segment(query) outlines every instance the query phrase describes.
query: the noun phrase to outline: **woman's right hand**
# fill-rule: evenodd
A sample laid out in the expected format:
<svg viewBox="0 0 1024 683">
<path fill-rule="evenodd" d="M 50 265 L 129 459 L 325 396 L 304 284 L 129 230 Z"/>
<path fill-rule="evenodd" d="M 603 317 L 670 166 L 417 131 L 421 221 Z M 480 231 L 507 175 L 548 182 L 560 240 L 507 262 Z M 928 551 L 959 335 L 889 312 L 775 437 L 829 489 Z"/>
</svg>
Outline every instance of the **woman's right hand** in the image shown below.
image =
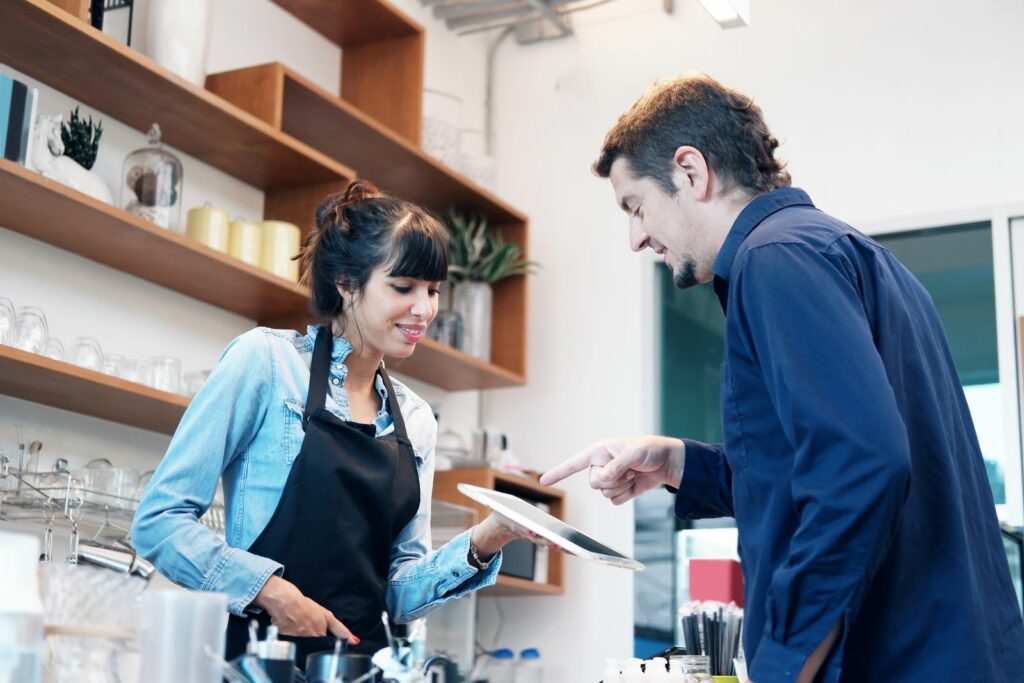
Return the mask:
<svg viewBox="0 0 1024 683">
<path fill-rule="evenodd" d="M 254 600 L 253 604 L 267 611 L 271 618 L 271 623 L 278 627 L 280 634 L 301 637 L 321 637 L 331 635 L 348 640 L 352 644 L 357 644 L 361 641 L 351 631 L 328 610 L 307 597 L 292 583 L 276 575 L 272 575 L 267 581 Z"/>
</svg>

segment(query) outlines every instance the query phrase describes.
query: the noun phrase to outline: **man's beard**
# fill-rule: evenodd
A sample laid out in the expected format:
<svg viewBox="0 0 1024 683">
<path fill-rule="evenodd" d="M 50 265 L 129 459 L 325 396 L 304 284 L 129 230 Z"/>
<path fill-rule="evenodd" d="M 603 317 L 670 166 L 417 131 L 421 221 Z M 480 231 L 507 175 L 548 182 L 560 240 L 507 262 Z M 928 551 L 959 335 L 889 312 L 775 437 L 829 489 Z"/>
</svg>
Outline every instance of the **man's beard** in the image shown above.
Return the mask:
<svg viewBox="0 0 1024 683">
<path fill-rule="evenodd" d="M 680 289 L 689 288 L 699 284 L 696 274 L 697 265 L 693 259 L 680 260 L 673 270 L 673 282 L 675 286 Z"/>
</svg>

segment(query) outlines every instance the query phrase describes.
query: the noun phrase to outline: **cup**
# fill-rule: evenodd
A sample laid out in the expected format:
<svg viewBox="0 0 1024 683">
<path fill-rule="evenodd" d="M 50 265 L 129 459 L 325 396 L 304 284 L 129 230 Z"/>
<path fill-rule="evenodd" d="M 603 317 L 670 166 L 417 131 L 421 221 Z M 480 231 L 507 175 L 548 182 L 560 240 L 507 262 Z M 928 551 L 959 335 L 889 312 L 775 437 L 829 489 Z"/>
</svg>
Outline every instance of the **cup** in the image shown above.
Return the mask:
<svg viewBox="0 0 1024 683">
<path fill-rule="evenodd" d="M 220 665 L 204 653 L 207 647 L 218 655 L 223 656 L 228 615 L 226 595 L 219 593 L 177 590 L 145 592 L 142 599 L 139 639 L 140 643 L 139 680 L 151 683 L 221 683 Z"/>
<path fill-rule="evenodd" d="M 215 250 L 227 253 L 229 244 L 229 217 L 227 212 L 207 204 L 202 207 L 193 208 L 188 211 L 186 234 L 191 238 Z"/>
<path fill-rule="evenodd" d="M 49 337 L 42 353 L 44 356 L 57 361 L 64 361 L 65 357 L 65 351 L 63 345 L 60 340 L 54 337 Z"/>
<path fill-rule="evenodd" d="M 122 377 L 123 367 L 126 359 L 122 356 L 114 354 L 105 354 L 99 370 L 104 374 L 118 378 Z"/>
<path fill-rule="evenodd" d="M 41 308 L 30 306 L 24 306 L 17 309 L 17 323 L 15 329 L 14 346 L 25 351 L 38 354 L 42 352 L 45 347 L 48 336 L 47 324 L 44 313 Z"/>
<path fill-rule="evenodd" d="M 299 227 L 289 222 L 268 220 L 261 222 L 262 241 L 261 245 L 261 267 L 265 270 L 285 279 L 291 282 L 297 282 L 299 274 L 298 262 L 290 259 L 299 252 L 300 232 Z"/>
<path fill-rule="evenodd" d="M 190 397 L 194 397 L 205 383 L 210 374 L 210 370 L 185 373 L 183 379 L 183 391 L 186 396 Z"/>
<path fill-rule="evenodd" d="M 121 376 L 123 379 L 147 386 L 153 386 L 154 380 L 152 364 L 148 361 L 144 360 L 125 360 L 122 366 L 122 372 Z"/>
<path fill-rule="evenodd" d="M 96 371 L 100 371 L 103 361 L 103 353 L 99 343 L 96 339 L 87 337 L 79 337 L 75 341 L 71 348 L 68 359 L 71 363 L 90 370 Z"/>
<path fill-rule="evenodd" d="M 13 343 L 17 317 L 13 303 L 8 298 L 0 297 L 0 344 L 9 344 Z"/>
<path fill-rule="evenodd" d="M 155 357 L 150 360 L 153 370 L 153 388 L 170 393 L 179 393 L 181 382 L 181 361 L 174 357 L 165 356 L 163 357 Z"/>
<path fill-rule="evenodd" d="M 229 228 L 229 240 L 228 253 L 241 261 L 257 267 L 261 266 L 262 240 L 262 232 L 259 224 L 235 218 L 237 219 L 231 222 Z"/>
</svg>

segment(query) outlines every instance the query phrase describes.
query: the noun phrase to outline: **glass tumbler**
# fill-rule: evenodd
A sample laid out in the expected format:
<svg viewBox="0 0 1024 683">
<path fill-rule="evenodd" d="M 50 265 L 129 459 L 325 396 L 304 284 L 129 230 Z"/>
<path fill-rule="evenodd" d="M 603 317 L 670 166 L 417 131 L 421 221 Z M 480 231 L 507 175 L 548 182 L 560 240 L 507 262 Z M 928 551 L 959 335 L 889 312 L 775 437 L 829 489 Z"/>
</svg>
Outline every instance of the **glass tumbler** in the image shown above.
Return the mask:
<svg viewBox="0 0 1024 683">
<path fill-rule="evenodd" d="M 38 354 L 42 352 L 45 347 L 48 336 L 47 325 L 44 313 L 41 308 L 30 306 L 19 307 L 17 314 L 17 322 L 15 330 L 14 346 L 29 352 Z"/>
<path fill-rule="evenodd" d="M 69 355 L 69 361 L 74 364 L 90 370 L 99 371 L 103 362 L 103 353 L 99 343 L 96 339 L 85 337 L 80 337 L 75 340 Z"/>
<path fill-rule="evenodd" d="M 13 343 L 16 326 L 16 315 L 13 303 L 8 298 L 0 297 L 0 344 L 9 344 Z"/>
<path fill-rule="evenodd" d="M 181 385 L 181 363 L 180 359 L 173 357 L 166 356 L 164 357 L 155 357 L 150 360 L 153 368 L 153 388 L 171 393 L 178 393 Z"/>
<path fill-rule="evenodd" d="M 113 354 L 105 354 L 99 370 L 104 374 L 119 378 L 123 376 L 123 367 L 125 362 L 125 358 L 119 355 Z"/>
<path fill-rule="evenodd" d="M 198 392 L 206 381 L 210 374 L 210 370 L 185 373 L 183 380 L 183 393 L 189 397 L 194 397 Z"/>
<path fill-rule="evenodd" d="M 65 357 L 65 350 L 60 340 L 54 337 L 49 337 L 44 348 L 42 355 L 57 361 L 64 361 Z"/>
<path fill-rule="evenodd" d="M 154 381 L 153 368 L 152 364 L 148 361 L 144 360 L 126 360 L 122 365 L 122 372 L 121 377 L 126 380 L 138 383 L 147 386 L 153 386 Z"/>
</svg>

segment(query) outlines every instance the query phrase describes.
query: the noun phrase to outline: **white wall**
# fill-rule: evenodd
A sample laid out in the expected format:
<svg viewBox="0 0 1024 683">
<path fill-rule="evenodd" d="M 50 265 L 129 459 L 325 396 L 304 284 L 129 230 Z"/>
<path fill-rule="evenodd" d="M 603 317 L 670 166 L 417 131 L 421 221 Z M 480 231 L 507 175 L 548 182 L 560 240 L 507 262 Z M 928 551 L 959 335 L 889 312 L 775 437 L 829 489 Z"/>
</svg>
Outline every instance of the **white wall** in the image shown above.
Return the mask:
<svg viewBox="0 0 1024 683">
<path fill-rule="evenodd" d="M 644 359 L 651 345 L 650 293 L 641 259 L 627 251 L 626 219 L 614 205 L 610 185 L 588 173 L 607 129 L 654 80 L 692 70 L 704 71 L 757 98 L 782 146 L 796 185 L 807 189 L 820 207 L 856 225 L 894 216 L 936 214 L 1024 198 L 1024 95 L 1019 87 L 1024 59 L 1024 6 L 999 0 L 973 2 L 908 0 L 753 1 L 751 27 L 722 31 L 694 0 L 676 0 L 675 15 L 664 14 L 661 0 L 618 0 L 576 16 L 574 38 L 524 48 L 505 44 L 499 53 L 496 103 L 497 155 L 501 193 L 531 217 L 531 256 L 546 264 L 530 290 L 529 387 L 486 394 L 484 420 L 501 419 L 514 436 L 515 451 L 542 470 L 598 436 L 645 431 L 653 421 Z M 556 680 L 597 681 L 603 657 L 631 655 L 630 577 L 569 561 L 568 595 L 560 600 L 505 601 L 507 639 L 523 644 L 539 642 L 575 667 Z M 578 482 L 569 487 L 571 520 L 629 548 L 631 513 L 589 495 Z"/>
<path fill-rule="evenodd" d="M 661 0 L 618 0 L 576 17 L 575 38 L 525 47 L 505 44 L 498 54 L 496 116 L 499 193 L 531 217 L 531 255 L 546 266 L 529 287 L 529 384 L 526 388 L 484 392 L 481 422 L 508 430 L 514 450 L 529 466 L 545 469 L 598 437 L 647 431 L 653 421 L 650 397 L 651 295 L 647 262 L 627 251 L 625 218 L 615 208 L 608 183 L 593 178 L 588 171 L 608 127 L 654 79 L 697 68 L 755 96 L 780 139 L 796 184 L 808 189 L 821 207 L 854 223 L 1023 199 L 1024 97 L 1017 86 L 1024 61 L 1023 7 L 1004 0 L 953 2 L 854 0 L 754 2 L 752 27 L 722 32 L 693 0 L 677 0 L 675 15 L 664 15 Z M 249 328 L 249 321 L 0 229 L 0 295 L 45 307 L 54 332 L 68 343 L 75 335 L 96 335 L 106 347 L 132 357 L 175 352 L 191 370 L 210 365 L 229 338 Z M 482 644 L 542 648 L 552 681 L 597 681 L 603 657 L 631 655 L 632 583 L 630 575 L 568 559 L 565 597 L 481 599 Z M 291 22 L 269 1 L 215 0 L 217 38 L 209 59 L 214 70 L 281 59 L 320 84 L 336 91 L 337 51 L 302 24 Z M 44 458 L 69 457 L 74 462 L 105 454 L 138 466 L 157 463 L 168 438 L 0 396 L 0 448 L 12 452 L 14 424 L 49 424 Z M 396 0 L 396 5 L 428 27 L 426 85 L 460 95 L 466 127 L 482 126 L 485 38 L 456 38 L 431 18 L 417 0 Z M 262 213 L 262 193 L 189 158 L 185 158 L 185 208 L 209 199 L 237 212 Z M 569 520 L 626 550 L 632 546 L 632 509 L 612 507 L 576 481 L 567 483 Z M 142 144 L 142 136 L 103 115 L 107 131 L 97 167 L 113 187 L 125 153 Z M 464 431 L 476 423 L 476 391 L 450 395 L 416 385 L 432 398 L 446 400 Z M 44 88 L 42 105 L 54 111 L 69 111 L 71 102 Z M 506 615 L 500 642 L 494 643 L 500 609 Z"/>
</svg>

